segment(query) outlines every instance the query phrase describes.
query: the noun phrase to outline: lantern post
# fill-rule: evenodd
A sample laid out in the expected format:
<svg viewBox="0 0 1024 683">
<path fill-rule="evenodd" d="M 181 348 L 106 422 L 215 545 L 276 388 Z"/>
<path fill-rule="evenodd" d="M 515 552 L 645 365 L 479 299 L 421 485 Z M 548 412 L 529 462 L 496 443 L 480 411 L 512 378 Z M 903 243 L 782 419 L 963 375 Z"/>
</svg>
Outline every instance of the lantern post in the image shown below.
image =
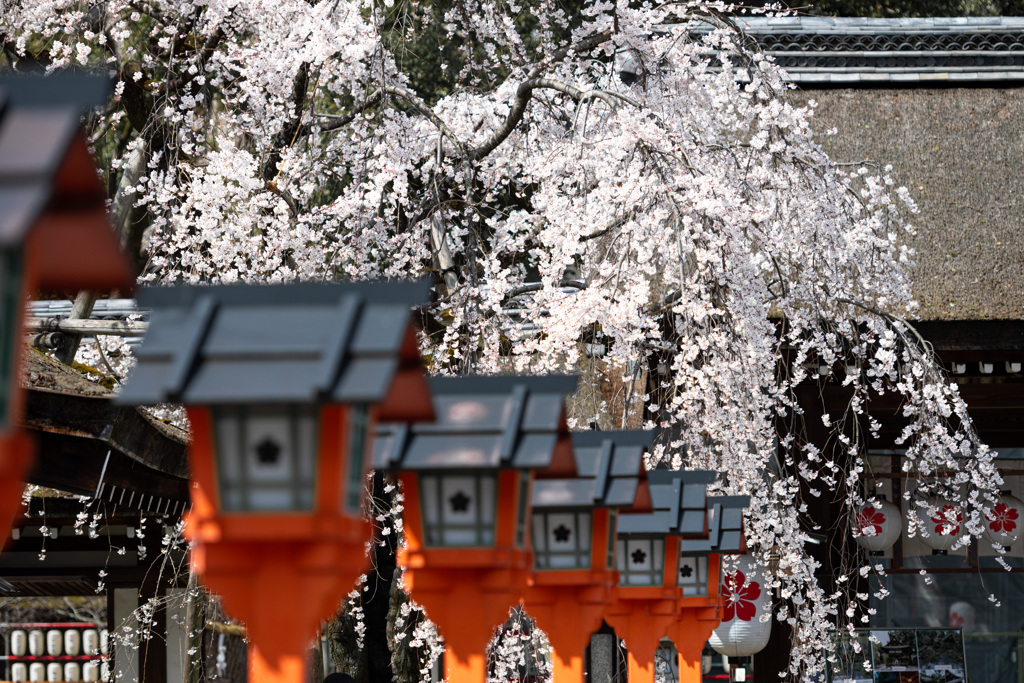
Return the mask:
<svg viewBox="0 0 1024 683">
<path fill-rule="evenodd" d="M 411 307 L 427 298 L 427 284 L 398 282 L 312 285 L 147 288 L 139 293 L 139 304 L 152 309 L 150 326 L 135 367 L 118 400 L 122 404 L 184 403 L 191 423 L 192 507 L 186 518 L 186 533 L 193 542 L 192 563 L 205 585 L 221 596 L 228 613 L 244 622 L 251 642 L 250 663 L 253 679 L 259 683 L 298 683 L 305 679 L 305 655 L 322 619 L 328 618 L 368 564 L 365 548 L 371 532 L 363 513 L 362 498 L 375 424 L 379 419 L 431 419 L 433 414 L 411 318 Z"/>
<path fill-rule="evenodd" d="M 80 75 L 60 75 L 48 77 L 0 76 L 0 531 L 6 537 L 11 520 L 20 506 L 24 476 L 33 458 L 33 442 L 18 428 L 23 400 L 18 376 L 24 344 L 21 336 L 25 298 L 39 290 L 131 291 L 135 275 L 121 253 L 120 245 L 106 218 L 106 195 L 88 148 L 87 136 L 81 127 L 81 117 L 90 109 L 105 104 L 111 86 L 107 79 Z"/>
<path fill-rule="evenodd" d="M 583 653 L 592 633 L 600 628 L 604 612 L 618 578 L 615 562 L 615 537 L 619 510 L 650 509 L 650 495 L 647 489 L 643 455 L 653 439 L 653 432 L 635 431 L 631 432 L 580 432 L 572 434 L 577 476 L 570 478 L 550 478 L 543 472 L 538 473 L 532 489 L 532 543 L 534 566 L 523 604 L 526 610 L 548 635 L 554 654 L 554 679 L 559 683 L 583 683 Z"/>
<path fill-rule="evenodd" d="M 654 654 L 661 637 L 671 637 L 680 656 L 679 683 L 698 683 L 701 678 L 701 654 L 705 642 L 721 619 L 722 599 L 719 589 L 719 553 L 738 552 L 743 545 L 742 528 L 742 508 L 750 503 L 747 496 L 707 497 L 705 488 L 716 479 L 713 472 L 656 470 L 648 473 L 653 512 L 619 515 L 616 556 L 620 580 L 604 617 L 626 641 L 630 681 L 637 683 L 654 681 Z"/>
<path fill-rule="evenodd" d="M 446 663 L 450 683 L 483 683 L 486 678 L 486 647 L 496 627 L 506 620 L 509 610 L 521 601 L 532 564 L 529 541 L 530 486 L 534 471 L 547 470 L 570 477 L 575 470 L 571 441 L 565 419 L 564 396 L 575 391 L 576 377 L 508 377 L 433 378 L 429 380 L 437 416 L 436 424 L 382 424 L 375 446 L 375 466 L 396 470 L 403 486 L 405 546 L 399 554 L 406 589 L 439 627 L 446 643 Z"/>
</svg>

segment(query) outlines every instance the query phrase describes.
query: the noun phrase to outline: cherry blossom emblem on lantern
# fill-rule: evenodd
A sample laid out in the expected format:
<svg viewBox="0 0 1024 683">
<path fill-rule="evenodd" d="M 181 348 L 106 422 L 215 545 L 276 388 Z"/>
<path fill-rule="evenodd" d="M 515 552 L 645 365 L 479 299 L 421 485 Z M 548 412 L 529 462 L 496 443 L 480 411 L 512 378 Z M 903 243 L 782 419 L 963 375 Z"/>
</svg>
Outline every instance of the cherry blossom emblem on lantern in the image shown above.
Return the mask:
<svg viewBox="0 0 1024 683">
<path fill-rule="evenodd" d="M 934 532 L 941 536 L 954 536 L 960 534 L 960 524 L 962 521 L 962 514 L 954 505 L 943 505 L 936 515 L 932 516 L 931 520 L 934 524 Z M 955 512 L 955 516 L 951 513 Z"/>
<path fill-rule="evenodd" d="M 994 508 L 987 516 L 989 522 L 989 526 L 992 531 L 998 533 L 1012 533 L 1017 527 L 1019 514 L 1017 510 L 1003 503 L 999 503 Z"/>
<path fill-rule="evenodd" d="M 877 510 L 873 507 L 865 507 L 856 516 L 853 530 L 854 536 L 878 536 L 882 534 L 883 530 L 883 525 L 886 520 L 885 515 L 879 510 Z"/>
<path fill-rule="evenodd" d="M 756 611 L 755 601 L 761 597 L 761 589 L 759 583 L 753 581 L 747 582 L 744 573 L 738 570 L 726 575 L 723 587 L 725 602 L 723 622 L 731 621 L 735 618 L 744 621 L 749 621 L 754 618 Z"/>
</svg>

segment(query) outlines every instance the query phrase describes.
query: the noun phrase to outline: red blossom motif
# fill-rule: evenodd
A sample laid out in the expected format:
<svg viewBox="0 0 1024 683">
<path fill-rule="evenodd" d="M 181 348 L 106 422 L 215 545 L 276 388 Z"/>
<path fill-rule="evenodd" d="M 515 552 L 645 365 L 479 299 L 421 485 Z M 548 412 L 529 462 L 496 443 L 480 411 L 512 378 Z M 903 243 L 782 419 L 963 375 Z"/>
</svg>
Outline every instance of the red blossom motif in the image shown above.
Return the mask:
<svg viewBox="0 0 1024 683">
<path fill-rule="evenodd" d="M 751 581 L 747 583 L 744 575 L 740 570 L 725 574 L 723 585 L 723 595 L 725 599 L 723 622 L 728 622 L 735 618 L 744 621 L 750 621 L 756 615 L 756 606 L 754 602 L 761 596 L 761 589 L 759 583 Z"/>
<path fill-rule="evenodd" d="M 952 612 L 950 615 L 950 628 L 962 628 L 964 624 L 964 618 L 960 614 L 956 612 Z"/>
<path fill-rule="evenodd" d="M 952 505 L 944 505 L 939 511 L 937 515 L 931 517 L 931 521 L 935 524 L 935 534 L 942 536 L 954 536 L 960 533 L 960 524 L 962 521 L 962 514 Z M 954 518 L 950 513 L 955 512 L 955 520 L 956 526 L 953 526 Z"/>
<path fill-rule="evenodd" d="M 1015 530 L 1017 524 L 1018 514 L 1017 510 L 1002 503 L 998 503 L 987 517 L 990 523 L 989 526 L 992 531 L 998 533 L 1009 533 Z"/>
<path fill-rule="evenodd" d="M 882 534 L 882 525 L 886 522 L 884 514 L 873 507 L 864 507 L 856 516 L 854 523 L 853 535 L 858 537 L 861 536 L 878 536 Z"/>
</svg>

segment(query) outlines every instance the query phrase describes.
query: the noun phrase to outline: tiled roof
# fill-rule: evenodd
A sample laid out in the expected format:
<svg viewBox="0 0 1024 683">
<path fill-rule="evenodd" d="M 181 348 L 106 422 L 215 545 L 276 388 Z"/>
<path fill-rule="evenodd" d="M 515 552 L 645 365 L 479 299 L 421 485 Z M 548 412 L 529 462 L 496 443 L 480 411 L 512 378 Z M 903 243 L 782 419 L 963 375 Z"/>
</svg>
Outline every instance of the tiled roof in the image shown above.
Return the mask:
<svg viewBox="0 0 1024 683">
<path fill-rule="evenodd" d="M 792 81 L 801 84 L 875 84 L 879 83 L 906 84 L 926 82 L 973 83 L 1024 79 L 1024 17 L 1006 17 L 889 19 L 812 17 L 738 17 L 736 23 L 788 72 Z"/>
</svg>

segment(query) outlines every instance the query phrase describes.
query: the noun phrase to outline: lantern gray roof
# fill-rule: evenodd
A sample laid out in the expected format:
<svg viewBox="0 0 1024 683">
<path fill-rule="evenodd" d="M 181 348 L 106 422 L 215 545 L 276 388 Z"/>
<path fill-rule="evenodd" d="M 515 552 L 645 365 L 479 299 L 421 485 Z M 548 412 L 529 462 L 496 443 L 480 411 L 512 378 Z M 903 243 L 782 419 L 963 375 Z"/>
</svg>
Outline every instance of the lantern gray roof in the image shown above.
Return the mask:
<svg viewBox="0 0 1024 683">
<path fill-rule="evenodd" d="M 173 402 L 197 405 L 240 403 L 342 402 L 349 403 L 378 403 L 385 399 L 395 374 L 412 366 L 422 374 L 415 334 L 411 324 L 411 307 L 428 299 L 428 282 L 378 282 L 366 283 L 196 287 L 182 286 L 143 289 L 138 295 L 139 305 L 151 309 L 151 322 L 142 346 L 137 352 L 138 362 L 119 398 L 120 403 L 143 404 Z"/>
<path fill-rule="evenodd" d="M 436 422 L 392 423 L 379 425 L 374 447 L 374 467 L 408 470 L 491 469 L 510 468 L 543 470 L 552 464 L 560 439 L 568 445 L 568 431 L 565 420 L 564 397 L 576 390 L 577 376 L 526 377 L 520 376 L 432 377 L 429 382 L 437 418 Z"/>
<path fill-rule="evenodd" d="M 643 453 L 651 444 L 655 433 L 648 431 L 573 432 L 572 440 L 578 476 L 573 478 L 539 479 L 533 482 L 532 503 L 534 508 L 590 508 L 595 506 L 610 507 L 629 507 L 634 504 L 640 476 L 644 470 Z"/>
<path fill-rule="evenodd" d="M 75 75 L 46 77 L 0 76 L 0 247 L 22 244 L 28 230 L 50 201 L 67 201 L 77 188 L 66 187 L 54 197 L 53 183 L 78 131 L 82 115 L 92 108 L 104 104 L 109 90 L 108 79 Z"/>
<path fill-rule="evenodd" d="M 682 553 L 740 552 L 742 544 L 742 511 L 749 503 L 748 496 L 707 496 L 706 487 L 714 482 L 716 473 L 707 471 L 680 471 L 656 470 L 648 473 L 653 511 L 649 513 L 624 513 L 619 516 L 618 531 L 619 535 L 677 535 L 681 537 L 680 548 Z"/>
</svg>

